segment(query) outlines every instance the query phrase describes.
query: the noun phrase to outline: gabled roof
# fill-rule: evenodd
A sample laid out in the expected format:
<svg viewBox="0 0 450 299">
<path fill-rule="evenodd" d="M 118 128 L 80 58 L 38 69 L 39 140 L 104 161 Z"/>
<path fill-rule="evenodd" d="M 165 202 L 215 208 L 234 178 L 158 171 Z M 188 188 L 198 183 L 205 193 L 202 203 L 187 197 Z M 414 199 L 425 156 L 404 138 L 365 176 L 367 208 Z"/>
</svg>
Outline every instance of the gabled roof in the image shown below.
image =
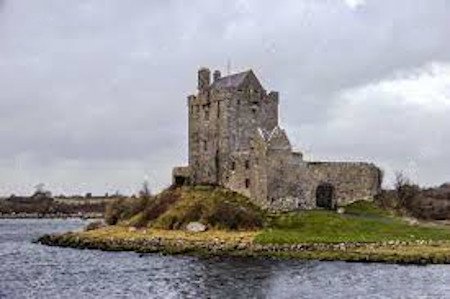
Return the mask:
<svg viewBox="0 0 450 299">
<path fill-rule="evenodd" d="M 276 126 L 272 131 L 268 131 L 258 127 L 258 131 L 260 135 L 266 144 L 267 147 L 273 149 L 291 149 L 291 145 L 289 140 L 285 131 L 278 126 Z"/>
<path fill-rule="evenodd" d="M 249 76 L 253 76 L 258 82 L 259 86 L 260 84 L 258 80 L 251 69 L 246 71 L 234 74 L 220 78 L 212 83 L 211 87 L 214 88 L 237 88 L 244 83 L 247 77 Z"/>
</svg>

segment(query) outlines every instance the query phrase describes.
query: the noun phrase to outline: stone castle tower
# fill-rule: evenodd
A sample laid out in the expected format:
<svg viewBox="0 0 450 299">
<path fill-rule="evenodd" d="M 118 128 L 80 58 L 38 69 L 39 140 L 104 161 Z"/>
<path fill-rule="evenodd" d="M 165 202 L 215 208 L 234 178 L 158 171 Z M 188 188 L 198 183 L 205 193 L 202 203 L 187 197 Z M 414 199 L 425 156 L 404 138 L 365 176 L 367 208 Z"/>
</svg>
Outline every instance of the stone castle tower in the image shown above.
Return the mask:
<svg viewBox="0 0 450 299">
<path fill-rule="evenodd" d="M 301 153 L 293 152 L 290 142 L 284 130 L 279 127 L 278 118 L 279 92 L 266 92 L 252 70 L 221 77 L 220 71 L 215 71 L 212 77 L 209 69 L 201 68 L 198 72 L 197 94 L 188 96 L 189 124 L 189 166 L 175 168 L 173 172 L 174 184 L 203 184 L 223 186 L 247 196 L 260 206 L 274 210 L 292 210 L 300 208 L 312 208 L 317 207 L 332 208 L 360 199 L 371 200 L 380 189 L 381 175 L 379 169 L 372 164 L 363 163 L 321 162 L 305 162 Z"/>
</svg>

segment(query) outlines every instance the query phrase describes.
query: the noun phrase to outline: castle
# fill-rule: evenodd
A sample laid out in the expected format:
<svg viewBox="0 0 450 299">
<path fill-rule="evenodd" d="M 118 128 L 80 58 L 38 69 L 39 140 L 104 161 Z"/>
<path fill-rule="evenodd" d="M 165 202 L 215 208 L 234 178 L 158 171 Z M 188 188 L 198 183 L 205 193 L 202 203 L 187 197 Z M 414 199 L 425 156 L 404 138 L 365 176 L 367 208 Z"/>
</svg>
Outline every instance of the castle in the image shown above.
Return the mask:
<svg viewBox="0 0 450 299">
<path fill-rule="evenodd" d="M 380 189 L 382 177 L 380 170 L 373 164 L 358 162 L 309 162 L 304 160 L 301 152 L 294 152 L 285 131 L 279 125 L 278 117 L 279 95 L 276 91 L 267 92 L 251 70 L 222 77 L 219 71 L 214 71 L 212 81 L 210 70 L 202 67 L 198 72 L 198 94 L 188 96 L 189 130 L 189 165 L 185 167 L 176 167 L 173 171 L 173 183 L 179 185 L 192 185 L 203 184 L 223 186 L 246 196 L 263 208 L 275 211 L 287 211 L 299 209 L 324 208 L 331 209 L 348 204 L 357 200 L 372 200 Z"/>
</svg>

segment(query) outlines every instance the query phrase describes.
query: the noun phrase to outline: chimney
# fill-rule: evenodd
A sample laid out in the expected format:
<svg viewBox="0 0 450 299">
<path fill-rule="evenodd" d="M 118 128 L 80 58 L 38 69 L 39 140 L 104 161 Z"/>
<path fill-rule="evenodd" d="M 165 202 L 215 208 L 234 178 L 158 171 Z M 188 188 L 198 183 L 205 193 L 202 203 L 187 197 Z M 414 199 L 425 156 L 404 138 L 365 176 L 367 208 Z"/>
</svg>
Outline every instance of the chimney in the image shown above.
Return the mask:
<svg viewBox="0 0 450 299">
<path fill-rule="evenodd" d="M 198 72 L 198 90 L 201 91 L 207 89 L 210 85 L 210 70 L 207 68 L 200 68 Z"/>
<path fill-rule="evenodd" d="M 215 70 L 213 74 L 213 80 L 214 82 L 221 78 L 221 72 L 219 70 Z"/>
</svg>

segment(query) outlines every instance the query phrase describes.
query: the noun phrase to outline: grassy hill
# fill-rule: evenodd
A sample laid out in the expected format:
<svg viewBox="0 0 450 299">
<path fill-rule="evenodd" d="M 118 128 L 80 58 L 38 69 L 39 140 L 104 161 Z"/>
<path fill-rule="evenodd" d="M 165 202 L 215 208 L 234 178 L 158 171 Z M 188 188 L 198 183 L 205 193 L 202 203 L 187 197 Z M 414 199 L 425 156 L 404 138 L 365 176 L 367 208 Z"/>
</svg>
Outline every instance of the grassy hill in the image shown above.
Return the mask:
<svg viewBox="0 0 450 299">
<path fill-rule="evenodd" d="M 146 199 L 137 199 L 117 202 L 107 208 L 106 219 L 108 223 L 128 226 L 143 227 L 174 230 L 175 229 L 184 229 L 187 224 L 194 221 L 200 222 L 206 225 L 211 229 L 240 230 L 254 230 L 262 227 L 265 219 L 265 215 L 263 211 L 251 202 L 248 198 L 226 189 L 208 186 L 198 186 L 194 187 L 185 187 L 168 189 L 156 196 Z"/>
</svg>

